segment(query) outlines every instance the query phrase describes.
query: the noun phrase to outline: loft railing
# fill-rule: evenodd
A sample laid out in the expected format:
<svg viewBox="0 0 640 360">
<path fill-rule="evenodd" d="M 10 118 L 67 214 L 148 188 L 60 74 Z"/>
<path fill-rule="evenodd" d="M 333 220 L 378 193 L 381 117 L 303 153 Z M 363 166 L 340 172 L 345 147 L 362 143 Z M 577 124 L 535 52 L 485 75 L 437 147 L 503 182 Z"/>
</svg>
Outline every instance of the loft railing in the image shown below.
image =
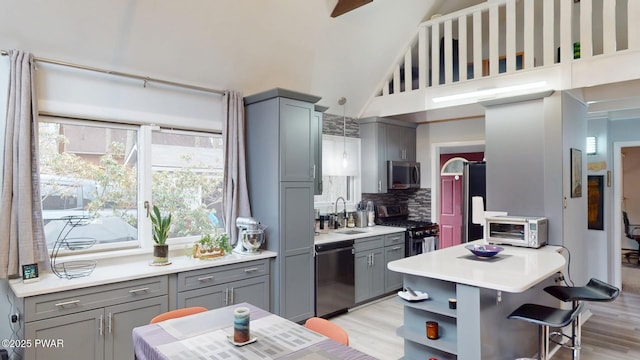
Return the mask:
<svg viewBox="0 0 640 360">
<path fill-rule="evenodd" d="M 416 35 L 391 71 L 392 75 L 384 81 L 377 96 L 385 96 L 515 73 L 523 70 L 546 67 L 576 61 L 583 61 L 593 57 L 613 54 L 620 51 L 640 49 L 640 0 L 503 0 L 488 2 L 424 22 L 419 27 Z"/>
</svg>

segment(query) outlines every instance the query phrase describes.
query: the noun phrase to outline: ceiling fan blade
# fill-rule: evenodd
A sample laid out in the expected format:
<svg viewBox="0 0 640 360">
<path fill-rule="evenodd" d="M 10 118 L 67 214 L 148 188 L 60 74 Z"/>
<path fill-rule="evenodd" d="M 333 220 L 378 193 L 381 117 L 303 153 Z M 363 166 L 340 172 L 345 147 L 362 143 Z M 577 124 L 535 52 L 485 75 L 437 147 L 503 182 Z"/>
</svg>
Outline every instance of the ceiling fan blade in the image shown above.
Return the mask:
<svg viewBox="0 0 640 360">
<path fill-rule="evenodd" d="M 338 2 L 331 13 L 331 17 L 335 18 L 336 17 L 362 6 L 373 1 L 374 0 L 338 0 Z"/>
</svg>

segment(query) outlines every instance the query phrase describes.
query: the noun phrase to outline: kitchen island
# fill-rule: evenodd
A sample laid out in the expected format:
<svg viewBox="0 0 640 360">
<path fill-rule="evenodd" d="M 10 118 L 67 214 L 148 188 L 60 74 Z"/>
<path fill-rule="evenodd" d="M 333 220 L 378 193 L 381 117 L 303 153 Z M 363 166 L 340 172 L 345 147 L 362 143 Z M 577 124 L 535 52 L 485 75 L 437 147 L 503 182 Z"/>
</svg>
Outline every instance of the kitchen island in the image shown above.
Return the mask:
<svg viewBox="0 0 640 360">
<path fill-rule="evenodd" d="M 537 351 L 538 338 L 537 327 L 525 322 L 507 319 L 508 315 L 519 306 L 527 302 L 558 306 L 558 301 L 544 292 L 543 287 L 554 284 L 566 262 L 556 246 L 546 246 L 539 249 L 532 249 L 504 246 L 505 250 L 493 258 L 478 258 L 465 249 L 466 243 L 451 247 L 394 261 L 388 264 L 389 270 L 402 273 L 404 286 L 429 294 L 429 299 L 418 302 L 411 302 L 398 298 L 404 305 L 404 322 L 396 333 L 405 339 L 404 344 L 405 359 L 425 359 L 431 357 L 442 359 L 513 359 L 521 357 L 532 357 Z M 434 340 L 426 338 L 425 321 L 436 321 L 439 325 L 439 338 Z M 457 309 L 450 309 L 447 301 L 455 297 L 457 304 Z M 482 244 L 481 240 L 472 243 Z"/>
</svg>

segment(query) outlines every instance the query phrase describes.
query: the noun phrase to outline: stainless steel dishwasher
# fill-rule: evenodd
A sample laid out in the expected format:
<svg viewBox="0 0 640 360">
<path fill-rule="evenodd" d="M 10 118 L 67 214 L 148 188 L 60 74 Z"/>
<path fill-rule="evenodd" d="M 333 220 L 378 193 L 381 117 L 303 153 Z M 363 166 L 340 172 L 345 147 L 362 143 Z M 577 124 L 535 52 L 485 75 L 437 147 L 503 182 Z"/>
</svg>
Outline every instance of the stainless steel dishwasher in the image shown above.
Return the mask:
<svg viewBox="0 0 640 360">
<path fill-rule="evenodd" d="M 353 240 L 322 244 L 315 245 L 316 252 L 315 261 L 315 276 L 316 282 L 315 287 L 316 299 L 315 306 L 316 316 L 326 318 L 345 312 L 355 304 L 354 271 L 354 253 Z"/>
</svg>

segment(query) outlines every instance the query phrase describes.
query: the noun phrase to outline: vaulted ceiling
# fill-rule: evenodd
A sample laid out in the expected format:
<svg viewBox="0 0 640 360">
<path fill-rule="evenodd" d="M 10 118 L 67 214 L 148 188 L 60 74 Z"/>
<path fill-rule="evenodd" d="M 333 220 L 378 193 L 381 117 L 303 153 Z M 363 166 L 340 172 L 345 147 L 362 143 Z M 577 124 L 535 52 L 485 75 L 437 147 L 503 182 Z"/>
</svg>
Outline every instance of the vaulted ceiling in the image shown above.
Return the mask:
<svg viewBox="0 0 640 360">
<path fill-rule="evenodd" d="M 336 103 L 340 97 L 347 97 L 345 110 L 348 116 L 356 116 L 375 92 L 402 50 L 415 33 L 419 23 L 437 13 L 444 14 L 483 2 L 479 0 L 375 0 L 335 18 L 330 16 L 338 0 L 199 0 L 177 1 L 135 0 L 32 0 L 26 1 L 0 0 L 0 49 L 19 49 L 31 51 L 35 56 L 213 88 L 240 90 L 246 95 L 277 87 L 281 87 L 321 96 L 319 104 L 330 107 L 329 113 L 342 114 L 343 108 Z"/>
</svg>

